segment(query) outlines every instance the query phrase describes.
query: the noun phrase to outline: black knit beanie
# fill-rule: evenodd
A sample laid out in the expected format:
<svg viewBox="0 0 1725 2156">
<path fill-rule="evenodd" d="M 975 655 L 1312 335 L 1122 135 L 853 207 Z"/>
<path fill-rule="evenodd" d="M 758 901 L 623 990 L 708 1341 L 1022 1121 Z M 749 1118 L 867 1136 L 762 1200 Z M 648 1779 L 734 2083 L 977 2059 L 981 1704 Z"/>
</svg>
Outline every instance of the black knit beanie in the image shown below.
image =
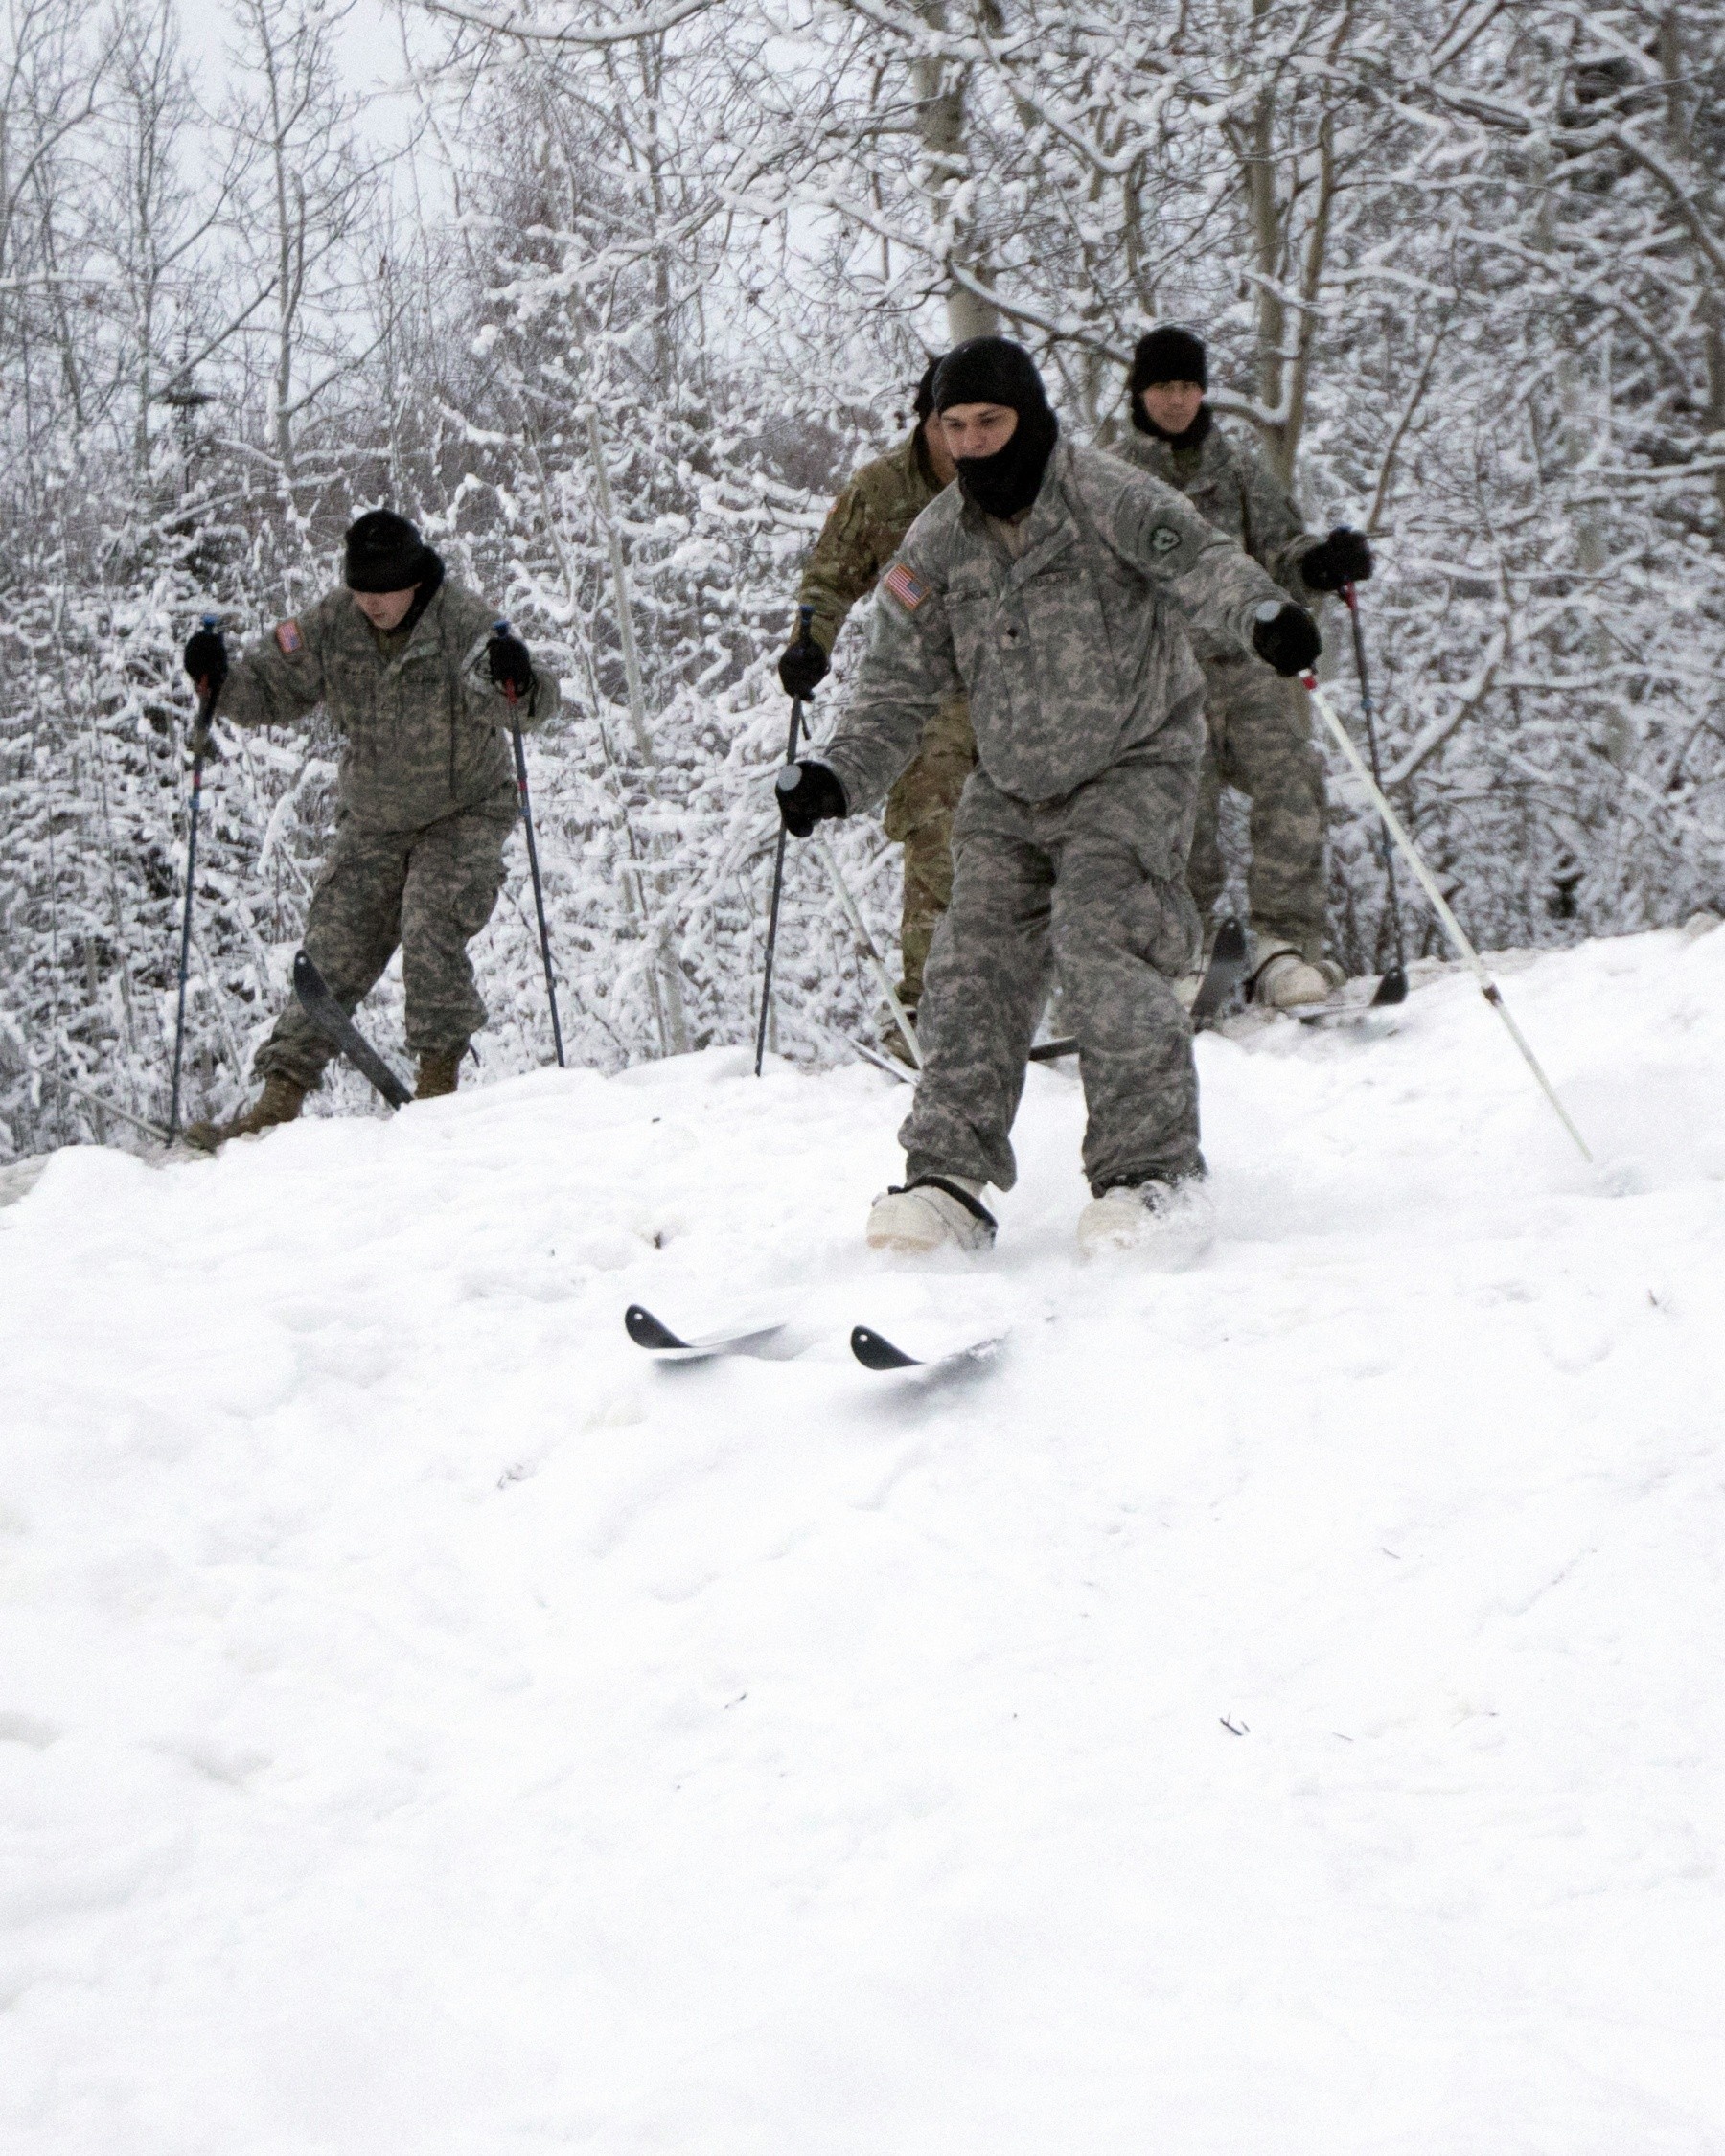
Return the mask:
<svg viewBox="0 0 1725 2156">
<path fill-rule="evenodd" d="M 1173 326 L 1163 326 L 1144 335 L 1136 345 L 1129 379 L 1129 390 L 1135 401 L 1145 387 L 1176 381 L 1191 382 L 1208 389 L 1207 350 L 1202 340 L 1191 332 Z"/>
<path fill-rule="evenodd" d="M 441 564 L 413 524 L 394 512 L 377 509 L 358 517 L 345 535 L 345 583 L 349 589 L 369 593 L 402 591 L 426 582 Z"/>
<path fill-rule="evenodd" d="M 918 423 L 925 423 L 933 414 L 933 391 L 935 378 L 945 355 L 937 355 L 931 358 L 919 381 L 914 396 L 913 410 Z"/>
<path fill-rule="evenodd" d="M 957 459 L 960 487 L 968 498 L 986 515 L 1008 519 L 1034 503 L 1058 437 L 1058 423 L 1047 403 L 1042 379 L 1027 351 L 1010 339 L 992 336 L 971 339 L 955 348 L 939 365 L 933 386 L 933 408 L 941 413 L 960 404 L 990 403 L 1010 407 L 1020 422 L 1010 440 L 991 457 Z"/>
</svg>

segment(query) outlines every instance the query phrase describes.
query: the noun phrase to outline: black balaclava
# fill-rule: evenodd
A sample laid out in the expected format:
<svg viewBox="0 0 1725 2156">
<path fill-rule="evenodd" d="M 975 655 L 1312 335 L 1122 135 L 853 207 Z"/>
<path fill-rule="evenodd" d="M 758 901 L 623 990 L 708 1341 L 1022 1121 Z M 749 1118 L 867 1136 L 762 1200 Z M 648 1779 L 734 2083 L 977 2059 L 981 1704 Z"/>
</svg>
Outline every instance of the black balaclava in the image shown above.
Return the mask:
<svg viewBox="0 0 1725 2156">
<path fill-rule="evenodd" d="M 933 388 L 933 409 L 943 413 L 955 405 L 985 402 L 1011 407 L 1020 421 L 1009 442 L 991 457 L 957 459 L 959 484 L 966 497 L 986 515 L 1008 520 L 1033 504 L 1058 437 L 1058 423 L 1047 404 L 1042 379 L 1027 351 L 1006 338 L 988 336 L 971 339 L 955 348 L 939 365 Z"/>
<path fill-rule="evenodd" d="M 417 586 L 414 602 L 394 635 L 406 632 L 416 625 L 444 580 L 445 568 L 440 557 L 426 544 L 414 524 L 389 510 L 375 510 L 358 517 L 345 535 L 345 583 L 349 589 L 367 593 L 395 592 Z"/>
<path fill-rule="evenodd" d="M 1147 387 L 1166 382 L 1188 381 L 1208 389 L 1208 363 L 1205 344 L 1194 333 L 1175 326 L 1165 326 L 1144 335 L 1136 346 L 1128 381 L 1130 413 L 1133 428 L 1179 447 L 1194 447 L 1211 432 L 1212 421 L 1208 403 L 1202 404 L 1190 427 L 1176 435 L 1153 423 L 1143 409 L 1140 393 Z"/>
</svg>

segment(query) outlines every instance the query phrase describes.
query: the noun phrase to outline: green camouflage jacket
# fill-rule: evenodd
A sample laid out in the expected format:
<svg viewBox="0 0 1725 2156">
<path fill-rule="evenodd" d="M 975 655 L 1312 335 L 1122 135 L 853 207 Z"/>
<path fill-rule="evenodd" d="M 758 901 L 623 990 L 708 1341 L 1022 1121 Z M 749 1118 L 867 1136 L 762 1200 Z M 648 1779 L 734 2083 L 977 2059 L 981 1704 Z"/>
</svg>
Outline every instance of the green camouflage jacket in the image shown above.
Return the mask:
<svg viewBox="0 0 1725 2156">
<path fill-rule="evenodd" d="M 829 655 L 849 610 L 871 591 L 917 516 L 943 492 L 913 432 L 895 451 L 858 470 L 834 503 L 805 566 L 798 602 L 815 608 L 812 635 Z"/>
<path fill-rule="evenodd" d="M 215 714 L 243 727 L 293 722 L 321 703 L 345 741 L 337 782 L 340 806 L 362 825 L 379 831 L 412 831 L 462 811 L 475 810 L 506 820 L 515 814 L 514 757 L 505 732 L 512 715 L 502 692 L 491 682 L 484 656 L 497 610 L 448 580 L 438 589 L 401 650 L 387 653 L 347 589 L 335 590 L 296 620 L 283 622 L 231 669 L 216 701 Z M 561 699 L 555 676 L 536 668 L 534 689 L 518 707 L 522 727 L 540 725 L 556 712 Z"/>
<path fill-rule="evenodd" d="M 1005 792 L 1030 802 L 1060 798 L 1124 760 L 1195 761 L 1201 752 L 1204 682 L 1185 632 L 1188 618 L 1219 642 L 1248 654 L 1255 608 L 1285 596 L 1263 570 L 1172 489 L 1111 455 L 1058 442 L 1015 558 L 956 486 L 920 515 L 884 578 L 854 698 L 823 757 L 843 782 L 852 809 L 867 808 L 912 758 L 924 724 L 954 691 L 968 688 L 980 768 Z"/>
<path fill-rule="evenodd" d="M 1176 449 L 1164 440 L 1135 429 L 1113 452 L 1179 491 L 1213 524 L 1263 566 L 1288 595 L 1316 613 L 1324 596 L 1307 589 L 1299 565 L 1319 540 L 1305 532 L 1299 509 L 1254 450 L 1240 447 L 1214 425 L 1197 449 Z M 1204 632 L 1195 631 L 1193 641 L 1201 659 L 1233 654 Z"/>
</svg>

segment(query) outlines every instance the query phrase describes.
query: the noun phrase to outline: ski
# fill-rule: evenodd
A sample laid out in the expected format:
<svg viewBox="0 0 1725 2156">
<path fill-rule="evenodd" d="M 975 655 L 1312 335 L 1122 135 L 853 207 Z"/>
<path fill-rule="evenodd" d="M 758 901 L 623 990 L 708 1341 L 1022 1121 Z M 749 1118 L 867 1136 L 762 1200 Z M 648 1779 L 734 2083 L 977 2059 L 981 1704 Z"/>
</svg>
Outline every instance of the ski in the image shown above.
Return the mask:
<svg viewBox="0 0 1725 2156">
<path fill-rule="evenodd" d="M 1373 1000 L 1360 1001 L 1345 1001 L 1332 999 L 1322 1003 L 1295 1007 L 1281 1014 L 1295 1019 L 1303 1025 L 1318 1025 L 1342 1021 L 1380 1018 L 1395 1010 L 1395 1004 L 1381 1004 Z"/>
<path fill-rule="evenodd" d="M 916 1084 L 917 1072 L 885 1051 L 877 1049 L 864 1043 L 851 1039 L 848 1044 L 857 1056 L 903 1083 L 912 1086 Z"/>
<path fill-rule="evenodd" d="M 1194 1032 L 1214 1024 L 1232 1008 L 1248 972 L 1248 948 L 1245 930 L 1237 919 L 1230 917 L 1220 928 L 1191 1012 Z M 1074 1036 L 1036 1044 L 1029 1051 L 1029 1061 L 1043 1063 L 1057 1061 L 1077 1052 L 1079 1044 Z"/>
<path fill-rule="evenodd" d="M 1191 1014 L 1195 1031 L 1217 1021 L 1232 1005 L 1244 984 L 1249 969 L 1248 944 L 1245 929 L 1237 918 L 1230 916 L 1220 926 Z"/>
<path fill-rule="evenodd" d="M 869 1327 L 858 1324 L 851 1333 L 850 1345 L 857 1360 L 871 1371 L 884 1372 L 913 1368 L 933 1371 L 966 1363 L 986 1361 L 997 1351 L 1006 1338 L 1006 1328 L 981 1337 L 947 1352 L 928 1359 L 910 1355 Z"/>
<path fill-rule="evenodd" d="M 664 1361 L 691 1361 L 734 1354 L 745 1354 L 785 1329 L 782 1321 L 686 1340 L 675 1333 L 643 1306 L 633 1303 L 625 1311 L 624 1325 L 632 1342 Z"/>
<path fill-rule="evenodd" d="M 405 1106 L 413 1096 L 380 1053 L 371 1045 L 336 999 L 312 960 L 303 949 L 295 955 L 292 977 L 296 998 L 313 1022 L 348 1058 L 393 1110 Z"/>
</svg>

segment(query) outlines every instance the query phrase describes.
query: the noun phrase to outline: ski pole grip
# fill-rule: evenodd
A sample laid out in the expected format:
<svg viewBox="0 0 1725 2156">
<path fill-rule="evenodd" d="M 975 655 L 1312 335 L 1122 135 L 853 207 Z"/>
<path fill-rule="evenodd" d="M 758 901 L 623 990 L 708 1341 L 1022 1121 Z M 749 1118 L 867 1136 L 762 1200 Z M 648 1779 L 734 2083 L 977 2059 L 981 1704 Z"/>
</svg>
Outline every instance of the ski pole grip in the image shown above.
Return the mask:
<svg viewBox="0 0 1725 2156">
<path fill-rule="evenodd" d="M 500 617 L 494 621 L 492 632 L 494 637 L 509 636 L 513 634 L 512 625 L 508 618 Z M 513 709 L 518 703 L 518 694 L 513 682 L 500 684 L 507 702 Z"/>
<path fill-rule="evenodd" d="M 199 695 L 198 727 L 207 738 L 211 722 L 214 693 Z M 207 748 L 196 748 L 194 753 L 193 783 L 195 792 L 200 789 L 202 764 Z M 205 611 L 200 618 L 200 626 L 204 631 L 214 632 L 219 630 L 220 616 L 213 611 Z"/>
</svg>

